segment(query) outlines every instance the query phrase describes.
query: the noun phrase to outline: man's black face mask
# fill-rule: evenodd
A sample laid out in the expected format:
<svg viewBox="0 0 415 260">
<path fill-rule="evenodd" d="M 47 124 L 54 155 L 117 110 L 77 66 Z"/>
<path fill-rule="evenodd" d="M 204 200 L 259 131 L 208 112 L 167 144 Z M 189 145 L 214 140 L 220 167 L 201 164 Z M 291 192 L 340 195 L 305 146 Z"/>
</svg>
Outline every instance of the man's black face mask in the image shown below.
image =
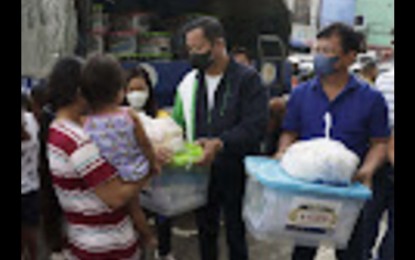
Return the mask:
<svg viewBox="0 0 415 260">
<path fill-rule="evenodd" d="M 203 71 L 207 69 L 213 64 L 212 52 L 211 50 L 207 52 L 202 54 L 191 54 L 189 57 L 189 61 L 192 67 Z"/>
</svg>

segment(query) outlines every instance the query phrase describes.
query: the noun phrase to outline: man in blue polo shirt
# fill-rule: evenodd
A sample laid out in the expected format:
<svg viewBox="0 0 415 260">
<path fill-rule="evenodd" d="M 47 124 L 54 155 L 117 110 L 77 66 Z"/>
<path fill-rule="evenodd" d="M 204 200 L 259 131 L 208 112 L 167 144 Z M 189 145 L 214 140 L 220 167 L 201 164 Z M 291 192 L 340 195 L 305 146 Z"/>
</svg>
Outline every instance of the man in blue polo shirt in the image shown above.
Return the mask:
<svg viewBox="0 0 415 260">
<path fill-rule="evenodd" d="M 305 140 L 324 136 L 324 116 L 326 112 L 330 113 L 332 118 L 332 126 L 330 134 L 333 139 L 340 141 L 359 156 L 361 163 L 353 179 L 371 187 L 372 178 L 376 170 L 385 161 L 387 144 L 390 133 L 388 125 L 388 112 L 386 103 L 382 95 L 367 84 L 348 73 L 348 67 L 353 63 L 360 48 L 363 38 L 350 27 L 340 23 L 335 23 L 323 29 L 317 36 L 315 50 L 314 66 L 316 77 L 300 85 L 293 91 L 289 100 L 283 126 L 283 133 L 280 139 L 278 150 L 274 157 L 280 158 L 291 144 L 297 140 Z M 346 250 L 336 250 L 337 260 L 358 260 L 363 259 L 364 232 L 362 230 L 362 217 L 359 218 Z M 301 260 L 314 259 L 316 252 L 316 248 L 296 247 L 293 254 L 293 260 Z"/>
</svg>

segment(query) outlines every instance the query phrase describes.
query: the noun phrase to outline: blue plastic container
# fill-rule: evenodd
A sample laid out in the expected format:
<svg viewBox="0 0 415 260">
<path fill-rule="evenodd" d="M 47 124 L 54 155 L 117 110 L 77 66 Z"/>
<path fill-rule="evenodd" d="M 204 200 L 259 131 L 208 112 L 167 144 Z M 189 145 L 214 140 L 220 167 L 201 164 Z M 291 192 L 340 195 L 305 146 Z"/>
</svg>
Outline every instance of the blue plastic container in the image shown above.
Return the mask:
<svg viewBox="0 0 415 260">
<path fill-rule="evenodd" d="M 322 184 L 304 182 L 288 175 L 280 165 L 278 161 L 267 157 L 250 156 L 245 158 L 245 168 L 249 177 L 245 197 L 243 214 L 248 229 L 255 238 L 268 241 L 285 240 L 297 245 L 308 246 L 319 246 L 324 243 L 341 249 L 346 247 L 357 218 L 366 200 L 371 197 L 371 191 L 366 187 L 358 183 L 343 187 L 339 187 Z"/>
</svg>

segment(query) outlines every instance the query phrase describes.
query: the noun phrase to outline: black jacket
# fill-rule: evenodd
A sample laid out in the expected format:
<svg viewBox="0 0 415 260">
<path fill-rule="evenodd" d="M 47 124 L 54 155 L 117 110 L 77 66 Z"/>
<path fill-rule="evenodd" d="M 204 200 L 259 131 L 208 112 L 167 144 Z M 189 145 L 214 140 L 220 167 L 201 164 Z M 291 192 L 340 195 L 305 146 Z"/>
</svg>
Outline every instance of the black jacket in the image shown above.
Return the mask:
<svg viewBox="0 0 415 260">
<path fill-rule="evenodd" d="M 197 90 L 196 101 L 195 132 L 196 138 L 207 137 L 217 137 L 222 140 L 224 147 L 215 160 L 214 166 L 224 165 L 224 161 L 228 161 L 227 166 L 238 164 L 238 168 L 242 168 L 242 160 L 246 155 L 258 153 L 261 140 L 263 139 L 267 125 L 268 113 L 267 107 L 268 97 L 266 89 L 261 83 L 258 73 L 252 68 L 237 63 L 231 59 L 215 93 L 215 104 L 210 114 L 208 110 L 207 97 L 207 93 L 205 85 L 204 75 L 201 71 L 198 75 L 199 86 Z"/>
</svg>

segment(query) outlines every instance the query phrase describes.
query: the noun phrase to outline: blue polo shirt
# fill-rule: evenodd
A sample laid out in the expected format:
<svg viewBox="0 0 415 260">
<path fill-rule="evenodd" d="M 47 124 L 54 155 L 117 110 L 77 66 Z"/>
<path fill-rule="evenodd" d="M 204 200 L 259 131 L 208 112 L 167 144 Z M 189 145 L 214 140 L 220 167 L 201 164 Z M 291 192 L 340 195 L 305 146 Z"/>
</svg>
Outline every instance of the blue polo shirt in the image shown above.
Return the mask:
<svg viewBox="0 0 415 260">
<path fill-rule="evenodd" d="M 318 137 L 324 137 L 325 133 L 325 125 L 324 116 L 327 111 L 332 115 L 332 127 L 330 132 L 331 138 L 342 142 L 347 147 L 358 155 L 362 161 L 368 151 L 371 138 L 387 138 L 390 134 L 390 130 L 388 126 L 388 110 L 386 102 L 381 93 L 353 75 L 350 75 L 348 83 L 342 91 L 334 100 L 330 101 L 323 90 L 320 78 L 316 77 L 300 85 L 293 90 L 287 105 L 287 109 L 283 124 L 283 130 L 296 132 L 299 136 L 299 140 L 306 140 Z"/>
</svg>

